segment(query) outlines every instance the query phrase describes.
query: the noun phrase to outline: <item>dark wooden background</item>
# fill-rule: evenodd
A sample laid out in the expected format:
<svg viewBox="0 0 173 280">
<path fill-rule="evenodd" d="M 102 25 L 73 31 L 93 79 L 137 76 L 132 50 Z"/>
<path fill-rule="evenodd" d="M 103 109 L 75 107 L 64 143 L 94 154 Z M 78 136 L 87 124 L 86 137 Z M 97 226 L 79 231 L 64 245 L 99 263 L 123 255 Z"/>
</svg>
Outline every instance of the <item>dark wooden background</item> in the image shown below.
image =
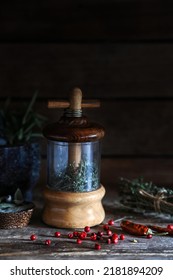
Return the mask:
<svg viewBox="0 0 173 280">
<path fill-rule="evenodd" d="M 15 104 L 31 97 L 35 90 L 39 90 L 39 97 L 37 101 L 37 107 L 40 112 L 46 114 L 51 122 L 60 117 L 60 112 L 47 110 L 47 99 L 52 98 L 67 98 L 71 88 L 75 86 L 81 87 L 85 99 L 97 98 L 101 100 L 101 108 L 86 111 L 89 117 L 105 125 L 106 133 L 102 148 L 102 180 L 105 185 L 114 186 L 120 176 L 131 178 L 143 175 L 147 180 L 151 180 L 158 184 L 173 186 L 173 6 L 170 1 L 144 0 L 65 0 L 61 1 L 51 0 L 24 1 L 20 0 L 12 1 L 1 2 L 0 15 L 0 99 L 1 105 L 8 95 L 13 98 Z M 43 155 L 47 154 L 43 148 Z"/>
</svg>

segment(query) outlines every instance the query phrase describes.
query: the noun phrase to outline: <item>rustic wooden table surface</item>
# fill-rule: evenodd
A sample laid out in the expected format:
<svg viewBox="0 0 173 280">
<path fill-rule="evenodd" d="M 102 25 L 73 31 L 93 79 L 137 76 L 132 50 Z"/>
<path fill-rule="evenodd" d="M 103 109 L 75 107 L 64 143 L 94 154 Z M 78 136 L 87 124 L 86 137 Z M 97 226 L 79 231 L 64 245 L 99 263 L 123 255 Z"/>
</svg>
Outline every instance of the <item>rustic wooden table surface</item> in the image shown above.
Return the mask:
<svg viewBox="0 0 173 280">
<path fill-rule="evenodd" d="M 27 227 L 19 229 L 0 230 L 0 259 L 43 259 L 77 259 L 75 260 L 82 259 L 111 259 L 116 260 L 127 259 L 147 259 L 145 260 L 152 259 L 156 260 L 159 259 L 166 259 L 168 260 L 173 259 L 173 237 L 169 236 L 154 236 L 150 240 L 145 237 L 137 237 L 125 233 L 125 240 L 119 240 L 118 244 L 112 244 L 108 245 L 105 241 L 98 241 L 101 245 L 101 250 L 95 250 L 94 247 L 95 242 L 94 242 L 89 239 L 84 240 L 81 244 L 77 244 L 75 239 L 68 239 L 66 235 L 74 230 L 52 228 L 46 225 L 42 221 L 42 208 L 43 204 L 41 199 L 42 193 L 37 197 L 36 208 L 30 223 Z M 125 216 L 134 221 L 147 224 L 155 224 L 163 226 L 171 222 L 170 217 L 165 217 L 158 215 L 144 215 L 140 213 L 129 212 L 129 211 L 120 209 L 118 202 L 118 195 L 115 190 L 117 189 L 112 187 L 109 191 L 108 187 L 106 194 L 103 200 L 103 204 L 106 212 L 105 223 L 110 219 L 118 219 Z M 119 223 L 116 223 L 116 225 L 112 227 L 112 231 L 119 234 L 123 231 L 119 228 Z M 102 231 L 102 225 L 97 226 L 90 229 L 95 232 Z M 37 235 L 37 241 L 30 241 L 30 235 L 34 233 Z M 62 234 L 60 238 L 55 238 L 54 233 L 58 230 Z M 52 242 L 50 246 L 45 245 L 44 242 L 47 239 L 51 239 Z M 135 238 L 137 242 L 133 242 Z"/>
</svg>

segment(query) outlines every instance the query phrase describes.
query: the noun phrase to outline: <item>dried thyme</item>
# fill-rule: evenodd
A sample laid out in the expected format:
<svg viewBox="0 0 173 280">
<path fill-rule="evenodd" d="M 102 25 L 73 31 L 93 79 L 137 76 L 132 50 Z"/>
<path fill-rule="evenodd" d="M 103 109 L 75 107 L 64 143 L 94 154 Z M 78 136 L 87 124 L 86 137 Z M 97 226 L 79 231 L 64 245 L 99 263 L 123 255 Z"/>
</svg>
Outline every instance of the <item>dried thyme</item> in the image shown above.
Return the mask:
<svg viewBox="0 0 173 280">
<path fill-rule="evenodd" d="M 173 189 L 156 186 L 153 182 L 146 182 L 142 177 L 131 180 L 129 180 L 124 178 L 120 178 L 119 186 L 120 188 L 120 194 L 122 198 L 121 201 L 124 205 L 132 208 L 136 210 L 148 211 L 152 209 L 156 212 L 161 212 L 166 213 L 173 214 Z M 157 205 L 157 200 L 159 197 L 158 203 Z M 141 194 L 142 192 L 143 190 L 143 195 Z M 148 195 L 145 195 L 145 191 L 146 193 Z"/>
<path fill-rule="evenodd" d="M 99 185 L 99 182 L 98 169 L 96 165 L 87 162 L 87 161 L 83 160 L 83 162 L 82 160 L 77 168 L 76 168 L 74 163 L 70 163 L 65 170 L 65 171 L 54 172 L 50 175 L 49 182 L 49 187 L 59 191 L 70 192 L 81 192 L 92 191 L 97 189 Z"/>
</svg>

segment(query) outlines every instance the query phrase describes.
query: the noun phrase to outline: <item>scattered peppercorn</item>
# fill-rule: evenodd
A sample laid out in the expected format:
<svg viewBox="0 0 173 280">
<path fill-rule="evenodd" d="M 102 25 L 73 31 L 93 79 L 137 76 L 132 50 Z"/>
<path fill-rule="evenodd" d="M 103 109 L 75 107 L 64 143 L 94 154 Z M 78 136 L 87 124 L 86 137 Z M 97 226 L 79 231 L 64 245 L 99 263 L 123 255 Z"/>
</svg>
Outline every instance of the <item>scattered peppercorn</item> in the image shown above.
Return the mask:
<svg viewBox="0 0 173 280">
<path fill-rule="evenodd" d="M 103 225 L 103 229 L 107 232 L 99 231 L 97 233 L 93 232 L 89 233 L 92 229 L 88 226 L 85 226 L 83 231 L 80 232 L 76 231 L 68 233 L 67 236 L 70 240 L 71 239 L 76 237 L 76 243 L 80 245 L 83 241 L 83 239 L 87 238 L 91 240 L 92 241 L 100 240 L 102 242 L 109 244 L 114 243 L 112 244 L 117 244 L 119 240 L 123 240 L 125 239 L 125 235 L 123 233 L 118 236 L 118 234 L 113 232 L 113 235 L 111 229 L 110 231 L 109 225 L 113 225 L 114 224 L 114 220 L 112 219 L 108 221 L 108 223 Z M 154 231 L 150 230 L 152 229 L 158 232 L 165 233 L 172 235 L 173 235 L 173 224 L 168 224 L 167 227 L 161 228 L 163 227 L 153 226 L 148 226 L 140 224 L 136 224 L 130 221 L 126 220 L 122 221 L 120 225 L 122 229 L 132 234 L 145 235 L 147 239 L 151 239 L 153 237 L 153 233 L 157 235 Z M 95 247 L 96 251 L 101 249 L 101 245 L 99 243 L 95 243 L 94 249 Z M 37 237 L 34 233 L 30 236 L 30 240 L 34 241 L 38 238 Z M 61 232 L 57 231 L 53 234 L 57 238 L 61 236 Z M 51 245 L 51 241 L 52 240 L 48 239 L 44 241 L 45 245 Z M 135 238 L 129 242 L 137 243 L 138 242 Z"/>
<path fill-rule="evenodd" d="M 107 230 L 107 235 L 110 235 L 108 236 L 112 235 L 112 231 L 111 230 Z"/>
<path fill-rule="evenodd" d="M 74 237 L 78 237 L 79 233 L 76 231 L 74 231 L 73 234 Z"/>
<path fill-rule="evenodd" d="M 111 238 L 114 239 L 118 239 L 118 234 L 114 233 L 115 234 L 112 234 Z"/>
<path fill-rule="evenodd" d="M 79 236 L 80 239 L 85 239 L 87 237 L 87 233 L 84 231 L 82 232 L 80 232 L 78 236 Z"/>
<path fill-rule="evenodd" d="M 98 231 L 97 234 L 97 236 L 101 237 L 105 234 L 101 231 Z"/>
<path fill-rule="evenodd" d="M 73 238 L 73 233 L 68 233 L 68 238 L 71 239 Z"/>
<path fill-rule="evenodd" d="M 37 236 L 34 234 L 33 233 L 30 237 L 31 238 L 29 239 L 33 241 L 37 239 Z"/>
<path fill-rule="evenodd" d="M 111 238 L 108 238 L 107 240 L 107 244 L 111 244 L 112 242 Z"/>
<path fill-rule="evenodd" d="M 108 222 L 108 225 L 114 225 L 114 220 L 110 219 Z"/>
<path fill-rule="evenodd" d="M 100 250 L 101 249 L 101 245 L 97 243 L 95 243 L 95 248 L 96 250 Z"/>
<path fill-rule="evenodd" d="M 61 233 L 59 232 L 55 232 L 54 236 L 55 234 L 55 238 L 56 236 L 57 238 L 61 236 Z"/>
<path fill-rule="evenodd" d="M 51 242 L 51 241 L 52 240 L 49 239 L 45 240 L 45 245 L 46 245 L 50 246 Z"/>
<path fill-rule="evenodd" d="M 111 243 L 116 244 L 118 243 L 118 239 L 111 239 Z"/>
<path fill-rule="evenodd" d="M 85 232 L 90 232 L 90 230 L 91 230 L 89 226 L 86 226 L 84 229 Z"/>
<path fill-rule="evenodd" d="M 90 238 L 92 241 L 96 241 L 97 239 L 97 234 L 96 233 L 92 233 L 90 237 Z"/>
<path fill-rule="evenodd" d="M 109 231 L 109 227 L 108 224 L 104 224 L 106 225 L 103 225 L 103 229 L 107 231 L 108 229 Z"/>
<path fill-rule="evenodd" d="M 126 239 L 125 238 L 125 235 L 124 234 L 120 234 L 120 235 L 119 239 L 122 240 Z"/>
<path fill-rule="evenodd" d="M 173 228 L 173 225 L 169 224 L 168 226 L 167 224 L 167 228 L 170 232 L 170 229 L 172 232 Z"/>
</svg>

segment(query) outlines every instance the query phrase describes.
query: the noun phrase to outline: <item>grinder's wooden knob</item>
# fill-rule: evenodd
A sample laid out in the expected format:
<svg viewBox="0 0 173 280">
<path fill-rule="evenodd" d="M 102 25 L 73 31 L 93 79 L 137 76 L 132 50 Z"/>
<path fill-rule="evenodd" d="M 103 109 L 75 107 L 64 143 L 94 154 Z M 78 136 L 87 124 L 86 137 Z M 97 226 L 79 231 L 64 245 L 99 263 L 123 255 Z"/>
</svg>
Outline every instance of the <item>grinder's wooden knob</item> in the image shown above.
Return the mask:
<svg viewBox="0 0 173 280">
<path fill-rule="evenodd" d="M 81 110 L 82 98 L 82 91 L 78 88 L 74 88 L 70 96 L 70 102 L 69 109 L 74 110 Z"/>
</svg>

